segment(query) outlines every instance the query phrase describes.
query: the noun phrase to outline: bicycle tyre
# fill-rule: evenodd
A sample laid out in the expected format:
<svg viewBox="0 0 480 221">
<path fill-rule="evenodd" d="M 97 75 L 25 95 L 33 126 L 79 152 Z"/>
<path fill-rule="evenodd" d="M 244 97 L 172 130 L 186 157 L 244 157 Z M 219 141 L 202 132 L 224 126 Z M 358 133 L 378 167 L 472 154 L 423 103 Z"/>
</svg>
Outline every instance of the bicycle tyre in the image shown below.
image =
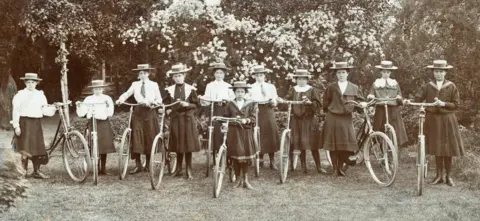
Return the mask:
<svg viewBox="0 0 480 221">
<path fill-rule="evenodd" d="M 255 150 L 256 152 L 254 160 L 255 173 L 255 177 L 259 177 L 260 171 L 260 153 L 261 149 L 260 138 L 260 132 L 259 127 L 255 127 L 254 130 L 254 136 Z"/>
<path fill-rule="evenodd" d="M 387 135 L 382 132 L 376 131 L 369 135 L 366 140 L 364 147 L 364 161 L 366 166 L 375 182 L 381 186 L 390 186 L 394 183 L 398 167 L 398 155 L 396 149 Z M 372 165 L 372 159 L 370 158 L 370 154 L 375 152 L 374 145 L 379 145 L 381 142 L 381 148 L 380 152 L 383 154 L 379 161 L 384 173 L 385 173 L 388 180 L 384 181 L 380 179 L 380 175 L 372 169 L 377 167 Z M 376 137 L 380 139 L 376 139 L 376 144 L 371 145 L 370 141 Z M 388 153 L 392 154 L 391 161 L 394 161 L 389 163 L 389 158 L 390 158 Z"/>
<path fill-rule="evenodd" d="M 162 148 L 164 144 L 164 141 L 161 134 L 157 134 L 154 139 L 152 146 L 150 157 L 149 172 L 151 184 L 152 189 L 155 190 L 159 189 L 161 183 L 164 175 L 166 153 Z"/>
<path fill-rule="evenodd" d="M 287 179 L 289 162 L 290 136 L 290 131 L 291 130 L 287 129 L 282 132 L 282 134 L 280 148 L 280 155 L 279 159 L 280 165 L 280 183 L 285 183 L 286 179 Z"/>
<path fill-rule="evenodd" d="M 423 195 L 423 191 L 425 179 L 425 167 L 426 169 L 425 162 L 425 136 L 420 134 L 419 139 L 420 140 L 417 161 L 417 190 L 418 196 L 422 196 Z"/>
<path fill-rule="evenodd" d="M 218 198 L 220 194 L 223 182 L 223 180 L 226 168 L 226 148 L 228 148 L 224 145 L 222 145 L 219 150 L 217 155 L 216 158 L 213 176 L 214 181 L 213 190 L 213 196 L 214 198 Z"/>
<path fill-rule="evenodd" d="M 121 144 L 120 142 L 119 151 L 118 167 L 119 169 L 119 179 L 122 180 L 124 179 L 127 173 L 128 166 L 130 158 L 130 154 L 131 136 L 131 130 L 130 128 L 126 128 L 122 135 Z"/>
<path fill-rule="evenodd" d="M 65 139 L 63 143 L 62 151 L 62 155 L 65 168 L 68 174 L 72 180 L 78 183 L 83 183 L 88 175 L 90 166 L 91 167 L 89 150 L 87 142 L 84 137 L 80 132 L 75 130 L 76 131 L 71 131 L 67 133 Z M 68 158 L 69 155 L 76 159 L 79 159 L 81 164 L 77 169 L 80 169 L 79 174 L 74 173 L 71 167 L 72 163 Z M 80 146 L 77 147 L 75 140 L 78 141 Z"/>
<path fill-rule="evenodd" d="M 386 124 L 385 127 L 385 133 L 389 138 L 392 142 L 392 143 L 396 149 L 398 154 L 399 149 L 398 144 L 396 132 L 392 125 L 388 124 Z"/>
</svg>

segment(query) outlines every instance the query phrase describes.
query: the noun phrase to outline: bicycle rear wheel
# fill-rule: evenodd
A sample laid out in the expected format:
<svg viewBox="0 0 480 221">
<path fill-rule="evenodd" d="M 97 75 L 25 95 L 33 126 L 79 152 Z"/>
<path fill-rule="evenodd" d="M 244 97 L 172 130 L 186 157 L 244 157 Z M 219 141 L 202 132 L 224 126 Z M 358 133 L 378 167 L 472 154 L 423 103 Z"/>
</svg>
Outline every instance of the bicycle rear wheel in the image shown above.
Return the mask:
<svg viewBox="0 0 480 221">
<path fill-rule="evenodd" d="M 280 165 L 280 182 L 283 183 L 286 181 L 287 176 L 288 172 L 290 147 L 290 131 L 291 130 L 287 129 L 283 131 L 281 139 L 280 150 L 280 161 L 279 159 Z"/>
<path fill-rule="evenodd" d="M 224 174 L 225 174 L 227 157 L 226 154 L 226 148 L 228 148 L 224 145 L 222 145 L 219 150 L 217 155 L 216 158 L 213 176 L 214 181 L 213 190 L 213 194 L 214 198 L 218 198 L 220 194 L 223 182 Z"/>
<path fill-rule="evenodd" d="M 127 171 L 130 158 L 130 154 L 131 136 L 131 129 L 127 128 L 122 135 L 122 137 L 119 149 L 119 157 L 118 161 L 119 173 L 119 179 L 122 180 L 125 178 Z"/>
<path fill-rule="evenodd" d="M 158 134 L 154 139 L 152 146 L 150 157 L 150 161 L 149 170 L 151 185 L 153 190 L 157 190 L 159 188 L 163 178 L 164 173 L 166 153 L 163 148 L 164 142 L 164 141 L 161 134 Z"/>
<path fill-rule="evenodd" d="M 417 158 L 417 190 L 418 196 L 421 196 L 423 193 L 424 184 L 425 180 L 426 163 L 425 154 L 425 136 L 420 134 L 419 138 L 419 142 L 420 140 Z"/>
<path fill-rule="evenodd" d="M 369 135 L 369 136 L 366 140 L 364 148 L 364 155 L 365 163 L 371 175 L 375 182 L 382 186 L 388 186 L 392 185 L 395 180 L 395 178 L 398 166 L 398 161 L 397 152 L 391 141 L 389 139 L 384 133 L 378 131 Z"/>
<path fill-rule="evenodd" d="M 65 168 L 70 178 L 76 182 L 80 183 L 84 182 L 88 174 L 89 169 L 91 165 L 90 160 L 89 148 L 88 147 L 87 142 L 83 136 L 79 131 L 71 131 L 66 134 L 65 139 L 63 143 L 62 151 L 62 155 Z"/>
<path fill-rule="evenodd" d="M 254 136 L 255 150 L 256 152 L 254 160 L 255 174 L 256 177 L 259 177 L 260 169 L 260 153 L 261 149 L 260 142 L 260 132 L 259 127 L 255 127 L 254 130 Z"/>
</svg>

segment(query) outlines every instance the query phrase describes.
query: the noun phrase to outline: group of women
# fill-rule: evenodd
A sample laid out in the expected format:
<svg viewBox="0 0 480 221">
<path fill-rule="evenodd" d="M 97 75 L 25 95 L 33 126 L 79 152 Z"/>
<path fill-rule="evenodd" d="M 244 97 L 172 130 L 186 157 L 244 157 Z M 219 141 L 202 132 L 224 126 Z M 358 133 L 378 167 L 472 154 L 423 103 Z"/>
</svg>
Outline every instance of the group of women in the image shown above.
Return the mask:
<svg viewBox="0 0 480 221">
<path fill-rule="evenodd" d="M 120 96 L 115 103 L 120 104 L 133 95 L 137 103 L 142 104 L 134 108 L 131 125 L 132 135 L 131 158 L 137 162 L 130 174 L 148 170 L 151 148 L 154 137 L 160 131 L 157 110 L 150 107 L 161 104 L 179 103 L 166 110 L 170 120 L 169 135 L 169 150 L 177 153 L 177 169 L 174 176 L 182 176 L 183 172 L 182 165 L 185 158 L 187 179 L 193 179 L 192 168 L 192 153 L 200 150 L 195 112 L 201 105 L 206 106 L 212 101 L 224 101 L 214 103 L 214 116 L 236 117 L 240 121 L 230 124 L 227 138 L 228 148 L 228 156 L 233 162 L 233 167 L 238 178 L 238 186 L 253 189 L 248 178 L 249 165 L 255 157 L 253 129 L 256 123 L 256 110 L 261 136 L 261 167 L 263 167 L 263 156 L 268 154 L 271 170 L 277 170 L 274 156 L 280 147 L 278 128 L 275 118 L 274 107 L 283 99 L 278 97 L 275 85 L 266 82 L 266 77 L 271 71 L 262 66 L 254 66 L 252 73 L 256 83 L 235 82 L 232 86 L 224 81 L 225 74 L 230 70 L 224 63 L 213 63 L 209 67 L 216 79 L 207 85 L 204 96 L 198 96 L 195 87 L 184 82 L 185 76 L 191 69 L 182 64 L 175 64 L 167 74 L 173 79 L 174 84 L 166 88 L 166 94 L 161 94 L 159 85 L 149 79 L 150 71 L 154 69 L 148 64 L 140 64 L 133 71 L 138 74 L 138 81 L 133 82 L 128 90 Z M 322 99 L 318 90 L 307 83 L 312 75 L 306 69 L 297 69 L 293 76 L 296 85 L 289 90 L 284 99 L 288 100 L 303 101 L 303 105 L 294 105 L 291 118 L 292 142 L 293 149 L 300 152 L 301 166 L 306 173 L 306 150 L 311 150 L 318 173 L 328 173 L 321 165 L 319 149 L 329 150 L 332 161 L 332 173 L 336 176 L 345 176 L 345 165 L 351 164 L 350 158 L 358 148 L 351 115 L 357 108 L 346 101 L 353 100 L 360 101 L 360 107 L 366 107 L 367 104 L 358 86 L 347 80 L 350 71 L 353 67 L 346 62 L 335 62 L 331 68 L 336 73 L 337 81 L 328 85 Z M 455 115 L 460 99 L 456 85 L 445 79 L 446 72 L 453 67 L 444 60 L 435 60 L 432 65 L 425 67 L 433 71 L 433 80 L 422 86 L 415 100 L 437 104 L 426 109 L 425 130 L 428 154 L 435 155 L 437 175 L 431 184 L 446 183 L 453 187 L 452 170 L 452 157 L 464 155 L 464 149 Z M 26 170 L 29 158 L 34 164 L 33 178 L 49 178 L 38 170 L 46 153 L 40 119 L 45 115 L 52 115 L 43 92 L 34 89 L 41 80 L 37 74 L 27 73 L 23 79 L 27 87 L 17 93 L 13 100 L 13 118 L 12 123 L 18 140 L 17 149 L 26 156 L 23 164 Z M 374 66 L 380 71 L 381 77 L 375 80 L 366 99 L 383 98 L 398 98 L 388 103 L 390 120 L 397 134 L 399 147 L 407 143 L 407 138 L 400 110 L 400 106 L 411 101 L 403 99 L 398 82 L 390 77 L 392 71 L 398 69 L 389 61 L 382 61 L 380 65 Z M 108 120 L 114 113 L 112 99 L 103 93 L 105 82 L 96 80 L 90 86 L 93 90 L 94 94 L 86 98 L 84 103 L 106 102 L 105 107 L 88 107 L 77 103 L 77 115 L 91 118 L 92 108 L 100 108 L 95 110 L 99 130 L 100 174 L 106 174 L 106 154 L 114 152 L 112 131 Z M 374 130 L 382 131 L 385 120 L 385 109 L 379 106 L 375 109 Z M 321 134 L 314 134 L 314 114 L 323 109 L 326 116 Z M 217 121 L 214 125 L 213 142 L 214 152 L 218 149 L 223 141 L 223 135 L 220 130 L 221 124 Z M 141 155 L 147 155 L 146 168 L 141 163 Z M 446 172 L 446 178 L 442 177 L 444 168 Z"/>
</svg>

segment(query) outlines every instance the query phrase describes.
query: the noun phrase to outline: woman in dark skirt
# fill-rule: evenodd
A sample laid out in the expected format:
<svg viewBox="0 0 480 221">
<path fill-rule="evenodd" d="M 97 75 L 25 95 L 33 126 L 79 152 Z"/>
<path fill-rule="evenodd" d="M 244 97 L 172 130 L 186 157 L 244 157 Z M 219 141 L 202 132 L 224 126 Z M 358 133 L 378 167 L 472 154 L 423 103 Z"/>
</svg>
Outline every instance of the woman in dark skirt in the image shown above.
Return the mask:
<svg viewBox="0 0 480 221">
<path fill-rule="evenodd" d="M 25 82 L 26 88 L 18 92 L 14 97 L 12 101 L 13 107 L 11 124 L 13 125 L 15 132 L 17 149 L 22 155 L 22 163 L 25 170 L 28 170 L 28 160 L 31 159 L 33 166 L 33 170 L 32 177 L 40 179 L 47 179 L 48 177 L 39 171 L 40 165 L 45 165 L 48 161 L 41 122 L 41 118 L 44 116 L 53 116 L 56 110 L 55 107 L 48 106 L 47 100 L 43 92 L 35 88 L 41 80 L 36 73 L 26 73 L 24 77 L 19 78 Z"/>
<path fill-rule="evenodd" d="M 181 103 L 167 110 L 167 112 L 170 116 L 170 124 L 169 147 L 171 151 L 177 153 L 177 170 L 173 176 L 182 176 L 182 166 L 183 156 L 185 155 L 187 179 L 191 180 L 193 179 L 192 170 L 192 153 L 200 151 L 200 146 L 198 138 L 198 132 L 195 113 L 196 109 L 199 105 L 199 100 L 194 87 L 184 82 L 186 72 L 192 70 L 181 63 L 173 66 L 171 70 L 167 72 L 167 75 L 172 76 L 175 84 L 166 88 L 168 96 L 165 100 L 166 105 L 177 101 L 181 101 Z"/>
<path fill-rule="evenodd" d="M 260 166 L 263 167 L 263 155 L 268 153 L 270 161 L 270 168 L 274 170 L 278 170 L 275 164 L 274 155 L 279 149 L 280 141 L 279 132 L 275 116 L 274 107 L 277 106 L 277 99 L 278 97 L 276 87 L 272 84 L 265 82 L 265 74 L 271 71 L 261 66 L 257 66 L 253 68 L 253 72 L 256 82 L 251 85 L 251 89 L 249 93 L 249 98 L 254 101 L 265 101 L 270 100 L 270 104 L 258 104 L 259 111 L 258 115 L 260 132 L 261 136 L 260 135 L 261 152 L 260 156 L 261 160 Z"/>
<path fill-rule="evenodd" d="M 122 94 L 116 102 L 118 104 L 125 102 L 129 97 L 133 95 L 137 103 L 142 105 L 134 108 L 131 125 L 132 130 L 131 135 L 132 135 L 131 158 L 136 161 L 136 167 L 129 174 L 133 174 L 148 170 L 152 144 L 153 144 L 153 140 L 160 130 L 157 112 L 153 109 L 151 107 L 162 103 L 162 99 L 159 87 L 157 83 L 149 80 L 149 71 L 153 70 L 149 64 L 140 64 L 132 71 L 138 71 L 138 75 L 139 81 L 133 82 L 130 88 L 126 92 Z M 146 167 L 142 168 L 141 158 L 141 154 L 146 155 Z"/>
<path fill-rule="evenodd" d="M 326 117 L 322 133 L 322 139 L 320 143 L 324 149 L 329 150 L 333 166 L 333 175 L 345 176 L 345 172 L 343 168 L 344 163 L 348 165 L 350 162 L 349 157 L 353 155 L 358 149 L 352 118 L 352 113 L 356 107 L 352 104 L 347 104 L 346 101 L 353 100 L 364 100 L 358 86 L 346 80 L 349 74 L 348 70 L 354 67 L 348 65 L 347 62 L 337 62 L 331 69 L 335 70 L 338 81 L 327 86 L 326 91 L 323 97 L 323 107 Z M 362 107 L 366 106 L 366 102 L 360 102 Z"/>
<path fill-rule="evenodd" d="M 437 103 L 437 107 L 426 107 L 425 127 L 425 134 L 427 154 L 435 156 L 436 167 L 437 173 L 431 184 L 439 184 L 444 182 L 443 175 L 443 170 L 445 167 L 446 175 L 446 183 L 450 186 L 454 186 L 452 175 L 452 162 L 454 156 L 464 156 L 464 144 L 459 129 L 459 125 L 456 118 L 455 113 L 460 102 L 459 91 L 454 83 L 445 79 L 446 71 L 453 67 L 444 60 L 435 60 L 433 64 L 426 67 L 433 70 L 434 77 L 432 81 L 424 85 L 417 94 L 416 99 L 418 102 Z"/>
<path fill-rule="evenodd" d="M 229 124 L 227 140 L 228 150 L 227 148 L 228 157 L 233 159 L 234 167 L 236 176 L 240 178 L 237 187 L 244 187 L 248 189 L 253 189 L 248 178 L 249 165 L 255 157 L 255 150 L 253 134 L 253 126 L 255 123 L 255 112 L 256 105 L 252 102 L 245 100 L 245 95 L 249 87 L 245 82 L 234 82 L 233 89 L 236 97 L 234 101 L 227 103 L 224 116 L 229 117 L 237 117 L 241 119 L 242 125 L 233 123 Z M 240 176 L 243 172 L 243 177 Z"/>
<path fill-rule="evenodd" d="M 113 141 L 114 140 L 113 131 L 110 123 L 109 118 L 113 116 L 114 112 L 114 104 L 110 96 L 103 94 L 104 90 L 104 87 L 109 86 L 105 84 L 103 80 L 93 80 L 91 86 L 87 86 L 93 90 L 93 95 L 86 97 L 83 102 L 77 102 L 77 115 L 80 117 L 85 117 L 91 120 L 93 111 L 95 112 L 96 126 L 97 135 L 98 139 L 98 151 L 100 155 L 99 172 L 100 175 L 107 175 L 106 170 L 106 164 L 107 154 L 116 152 Z M 87 125 L 89 131 L 93 131 L 92 126 L 92 120 Z M 87 104 L 96 104 L 91 106 Z M 98 103 L 104 103 L 101 105 Z"/>
<path fill-rule="evenodd" d="M 395 79 L 391 79 L 390 77 L 392 70 L 399 69 L 393 65 L 391 61 L 382 61 L 380 65 L 375 65 L 376 68 L 381 70 L 381 78 L 376 79 L 371 88 L 370 93 L 367 97 L 367 99 L 382 98 L 396 98 L 398 101 L 388 101 L 388 108 L 389 124 L 391 124 L 395 130 L 397 139 L 397 143 L 399 147 L 404 146 L 408 141 L 408 140 L 403 120 L 401 115 L 402 95 L 400 87 Z M 377 105 L 375 109 L 375 114 L 373 120 L 373 131 L 380 131 L 384 132 L 384 126 L 386 122 L 386 117 L 385 108 L 383 104 L 381 105 Z"/>
<path fill-rule="evenodd" d="M 292 142 L 293 148 L 291 150 L 290 158 L 292 167 L 293 170 L 293 150 L 300 151 L 301 166 L 305 173 L 307 173 L 306 160 L 306 150 L 311 150 L 313 158 L 315 162 L 318 173 L 327 173 L 321 166 L 319 150 L 319 146 L 314 146 L 314 133 L 315 123 L 314 116 L 317 110 L 321 107 L 321 103 L 318 91 L 307 83 L 311 76 L 308 70 L 298 69 L 293 77 L 295 80 L 297 85 L 290 89 L 285 98 L 286 100 L 304 101 L 305 105 L 293 105 L 292 110 L 291 132 L 292 136 Z"/>
</svg>

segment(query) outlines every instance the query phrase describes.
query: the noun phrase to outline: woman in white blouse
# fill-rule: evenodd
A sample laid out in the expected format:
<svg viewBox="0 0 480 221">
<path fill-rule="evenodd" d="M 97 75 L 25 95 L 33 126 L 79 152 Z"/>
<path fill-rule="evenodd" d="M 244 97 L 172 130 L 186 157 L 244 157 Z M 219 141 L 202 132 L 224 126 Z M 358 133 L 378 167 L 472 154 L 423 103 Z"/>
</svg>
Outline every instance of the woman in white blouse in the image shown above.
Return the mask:
<svg viewBox="0 0 480 221">
<path fill-rule="evenodd" d="M 141 105 L 134 108 L 131 125 L 132 131 L 132 135 L 131 158 L 136 160 L 136 167 L 129 173 L 133 174 L 148 170 L 151 150 L 154 137 L 159 133 L 159 119 L 157 114 L 150 106 L 155 105 L 162 104 L 162 99 L 159 87 L 156 82 L 149 80 L 149 71 L 154 69 L 148 64 L 140 64 L 132 71 L 138 71 L 138 75 L 139 81 L 133 82 L 130 88 L 126 92 L 122 94 L 116 102 L 118 104 L 125 102 L 129 97 L 133 95 L 136 101 Z M 142 154 L 146 155 L 147 163 L 145 168 L 142 168 L 140 156 Z"/>
<path fill-rule="evenodd" d="M 94 94 L 90 96 L 86 97 L 83 103 L 77 101 L 77 115 L 80 117 L 85 117 L 88 119 L 92 119 L 92 114 L 94 111 L 96 122 L 96 129 L 98 140 L 98 150 L 100 155 L 99 172 L 100 175 L 107 175 L 106 170 L 106 161 L 108 153 L 114 153 L 115 149 L 113 141 L 114 138 L 112 129 L 108 118 L 112 117 L 114 112 L 114 105 L 112 100 L 110 96 L 103 94 L 104 90 L 104 87 L 109 86 L 105 84 L 103 80 L 93 80 L 91 85 L 87 87 L 92 88 Z M 92 123 L 90 120 L 87 126 L 91 132 L 92 130 Z"/>
<path fill-rule="evenodd" d="M 254 101 L 265 101 L 270 100 L 270 104 L 258 104 L 259 111 L 258 115 L 260 132 L 261 134 L 260 138 L 261 148 L 261 156 L 260 154 L 261 161 L 260 166 L 263 167 L 263 158 L 264 154 L 268 154 L 270 161 L 270 169 L 277 170 L 274 160 L 274 153 L 279 150 L 279 134 L 278 127 L 276 122 L 275 113 L 273 109 L 277 104 L 277 99 L 278 97 L 276 87 L 272 84 L 265 82 L 265 74 L 271 70 L 269 70 L 262 66 L 257 66 L 253 68 L 253 72 L 256 82 L 252 85 L 249 96 Z"/>
<path fill-rule="evenodd" d="M 12 120 L 11 123 L 13 125 L 17 139 L 17 151 L 23 154 L 22 163 L 26 171 L 28 167 L 28 158 L 32 161 L 34 170 L 32 176 L 32 177 L 40 179 L 47 179 L 48 177 L 39 171 L 40 165 L 45 165 L 48 161 L 48 157 L 46 151 L 41 120 L 42 116 L 53 116 L 56 110 L 55 107 L 48 106 L 47 100 L 43 92 L 36 89 L 37 84 L 43 79 L 38 78 L 38 74 L 34 73 L 26 73 L 24 77 L 19 78 L 25 82 L 26 88 L 18 92 L 14 97 L 12 102 L 13 106 Z"/>
</svg>

